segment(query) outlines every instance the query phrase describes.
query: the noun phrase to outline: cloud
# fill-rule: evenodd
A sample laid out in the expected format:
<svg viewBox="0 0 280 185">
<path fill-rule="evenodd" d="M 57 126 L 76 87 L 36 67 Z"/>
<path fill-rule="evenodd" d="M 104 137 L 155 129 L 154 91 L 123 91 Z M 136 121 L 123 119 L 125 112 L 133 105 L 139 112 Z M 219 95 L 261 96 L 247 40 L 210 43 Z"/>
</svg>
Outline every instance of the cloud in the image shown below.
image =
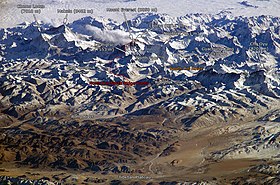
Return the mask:
<svg viewBox="0 0 280 185">
<path fill-rule="evenodd" d="M 101 29 L 90 25 L 86 25 L 85 27 L 87 31 L 91 32 L 90 33 L 94 38 L 96 40 L 103 42 L 119 45 L 123 45 L 128 43 L 132 41 L 131 40 L 129 36 L 129 33 L 121 30 L 101 30 Z"/>
</svg>

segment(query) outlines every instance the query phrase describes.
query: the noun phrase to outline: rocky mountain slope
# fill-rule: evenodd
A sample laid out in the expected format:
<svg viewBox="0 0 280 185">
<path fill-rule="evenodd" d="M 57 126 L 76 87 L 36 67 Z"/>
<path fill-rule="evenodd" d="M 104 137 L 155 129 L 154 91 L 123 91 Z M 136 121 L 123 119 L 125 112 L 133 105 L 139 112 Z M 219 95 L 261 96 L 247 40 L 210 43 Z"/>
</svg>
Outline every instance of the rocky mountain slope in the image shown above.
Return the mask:
<svg viewBox="0 0 280 185">
<path fill-rule="evenodd" d="M 244 17 L 234 17 L 226 12 L 217 15 L 201 14 L 192 14 L 180 17 L 172 17 L 161 14 L 144 14 L 121 24 L 112 21 L 86 17 L 69 24 L 56 27 L 39 22 L 35 23 L 23 23 L 14 28 L 0 29 L 0 131 L 0 160 L 5 163 L 14 162 L 18 165 L 39 168 L 49 167 L 62 170 L 72 169 L 90 171 L 98 174 L 143 173 L 151 170 L 154 161 L 147 162 L 151 156 L 156 156 L 155 160 L 168 156 L 180 149 L 174 142 L 181 139 L 187 131 L 199 134 L 203 129 L 220 127 L 234 123 L 251 123 L 245 128 L 238 126 L 242 139 L 208 152 L 204 159 L 210 161 L 251 158 L 261 159 L 268 158 L 279 159 L 279 119 L 280 75 L 279 71 L 280 41 L 280 19 L 272 16 Z M 226 134 L 237 134 L 233 126 L 233 130 L 213 131 L 215 136 Z M 264 124 L 258 128 L 253 120 Z"/>
<path fill-rule="evenodd" d="M 192 117 L 199 119 L 207 119 L 207 115 L 218 114 L 217 119 L 224 121 L 237 117 L 244 119 L 245 114 L 256 114 L 257 108 L 268 108 L 279 100 L 279 18 L 270 17 L 266 16 L 234 19 L 225 14 L 214 16 L 197 14 L 178 18 L 174 18 L 163 15 L 154 15 L 140 16 L 129 22 L 131 29 L 130 36 L 125 24 L 115 26 L 112 22 L 104 23 L 89 17 L 55 28 L 43 24 L 39 28 L 32 24 L 23 24 L 19 27 L 8 29 L 1 29 L 1 93 L 2 97 L 1 107 L 6 115 L 22 120 L 30 119 L 35 116 L 57 116 L 66 115 L 69 111 L 78 116 L 85 114 L 95 117 L 117 116 L 131 114 L 143 114 L 146 109 L 160 109 L 177 114 L 183 113 L 189 110 L 193 112 Z M 134 85 L 130 86 L 114 85 L 91 85 L 91 82 L 112 82 L 146 82 L 147 85 Z M 183 124 L 192 124 L 194 120 L 186 117 Z"/>
</svg>

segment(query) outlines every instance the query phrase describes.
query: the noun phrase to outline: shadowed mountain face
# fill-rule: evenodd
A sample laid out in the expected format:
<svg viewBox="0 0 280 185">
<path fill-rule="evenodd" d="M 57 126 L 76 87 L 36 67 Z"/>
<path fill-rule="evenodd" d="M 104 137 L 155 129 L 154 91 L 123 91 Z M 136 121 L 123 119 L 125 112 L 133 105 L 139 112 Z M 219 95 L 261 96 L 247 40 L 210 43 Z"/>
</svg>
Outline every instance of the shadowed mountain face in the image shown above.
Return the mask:
<svg viewBox="0 0 280 185">
<path fill-rule="evenodd" d="M 2 174 L 9 176 L 13 164 L 23 170 L 30 167 L 37 169 L 54 169 L 58 173 L 50 175 L 43 171 L 41 175 L 60 182 L 73 182 L 67 175 L 72 170 L 87 173 L 94 173 L 101 183 L 115 183 L 118 175 L 148 175 L 155 182 L 184 182 L 187 176 L 193 182 L 226 183 L 243 182 L 242 175 L 244 169 L 249 170 L 254 182 L 275 183 L 280 179 L 276 179 L 279 157 L 279 118 L 280 77 L 279 71 L 280 37 L 280 19 L 269 16 L 249 17 L 232 17 L 227 14 L 212 15 L 204 14 L 193 14 L 178 18 L 158 14 L 156 15 L 141 15 L 132 20 L 119 25 L 109 20 L 102 22 L 90 17 L 85 17 L 70 24 L 57 27 L 24 23 L 17 27 L 0 30 L 0 131 L 0 159 L 4 170 Z M 89 181 L 86 174 L 79 183 Z M 60 175 L 57 171 L 66 171 L 66 175 Z M 231 175 L 233 171 L 237 171 L 237 175 Z M 224 173 L 219 173 L 219 169 L 223 169 Z M 265 179 L 268 173 L 271 179 Z M 227 167 L 236 164 L 233 168 Z"/>
</svg>

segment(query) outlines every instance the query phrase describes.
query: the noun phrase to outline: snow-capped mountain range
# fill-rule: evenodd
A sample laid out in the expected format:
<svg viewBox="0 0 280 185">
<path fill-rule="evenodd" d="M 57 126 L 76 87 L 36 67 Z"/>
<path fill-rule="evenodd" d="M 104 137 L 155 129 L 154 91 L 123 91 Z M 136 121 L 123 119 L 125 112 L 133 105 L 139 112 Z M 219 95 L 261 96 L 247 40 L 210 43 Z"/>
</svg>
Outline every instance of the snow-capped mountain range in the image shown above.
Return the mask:
<svg viewBox="0 0 280 185">
<path fill-rule="evenodd" d="M 126 23 L 118 24 L 110 20 L 88 17 L 77 20 L 72 23 L 55 27 L 41 22 L 33 23 L 24 23 L 12 28 L 4 28 L 0 30 L 0 91 L 0 105 L 3 113 L 2 118 L 6 120 L 52 119 L 71 115 L 73 119 L 97 119 L 129 115 L 170 114 L 169 122 L 174 122 L 189 126 L 199 126 L 205 124 L 213 124 L 218 121 L 225 122 L 232 120 L 244 120 L 263 115 L 267 110 L 279 107 L 280 87 L 279 61 L 280 53 L 280 19 L 272 16 L 235 17 L 225 12 L 216 15 L 204 14 L 192 14 L 180 17 L 172 17 L 165 14 L 141 14 Z M 97 82 L 133 82 L 135 85 L 98 85 Z M 138 85 L 143 82 L 147 85 Z"/>
<path fill-rule="evenodd" d="M 21 9 L 16 7 L 19 5 L 28 5 L 32 4 L 45 6 L 38 15 L 36 14 L 37 19 L 51 23 L 56 26 L 62 23 L 65 17 L 65 14 L 57 13 L 57 9 L 92 9 L 93 11 L 87 14 L 80 13 L 68 15 L 68 20 L 72 22 L 85 16 L 102 17 L 106 19 L 113 19 L 119 22 L 124 21 L 123 12 L 114 12 L 106 11 L 107 8 L 156 8 L 159 14 L 165 13 L 174 17 L 183 16 L 187 14 L 195 13 L 216 14 L 225 11 L 232 12 L 233 15 L 238 16 L 255 16 L 266 15 L 279 16 L 279 12 L 280 4 L 278 0 L 245 0 L 247 1 L 239 0 L 207 0 L 209 1 L 201 0 L 177 0 L 176 2 L 168 0 L 155 0 L 151 1 L 147 0 L 86 0 L 82 1 L 68 0 L 8 0 L 0 1 L 1 8 L 0 15 L 0 27 L 6 27 L 4 28 L 12 27 L 21 22 L 34 20 L 33 15 L 29 13 L 21 13 Z M 138 15 L 140 12 L 131 12 L 126 15 L 130 19 Z"/>
</svg>

